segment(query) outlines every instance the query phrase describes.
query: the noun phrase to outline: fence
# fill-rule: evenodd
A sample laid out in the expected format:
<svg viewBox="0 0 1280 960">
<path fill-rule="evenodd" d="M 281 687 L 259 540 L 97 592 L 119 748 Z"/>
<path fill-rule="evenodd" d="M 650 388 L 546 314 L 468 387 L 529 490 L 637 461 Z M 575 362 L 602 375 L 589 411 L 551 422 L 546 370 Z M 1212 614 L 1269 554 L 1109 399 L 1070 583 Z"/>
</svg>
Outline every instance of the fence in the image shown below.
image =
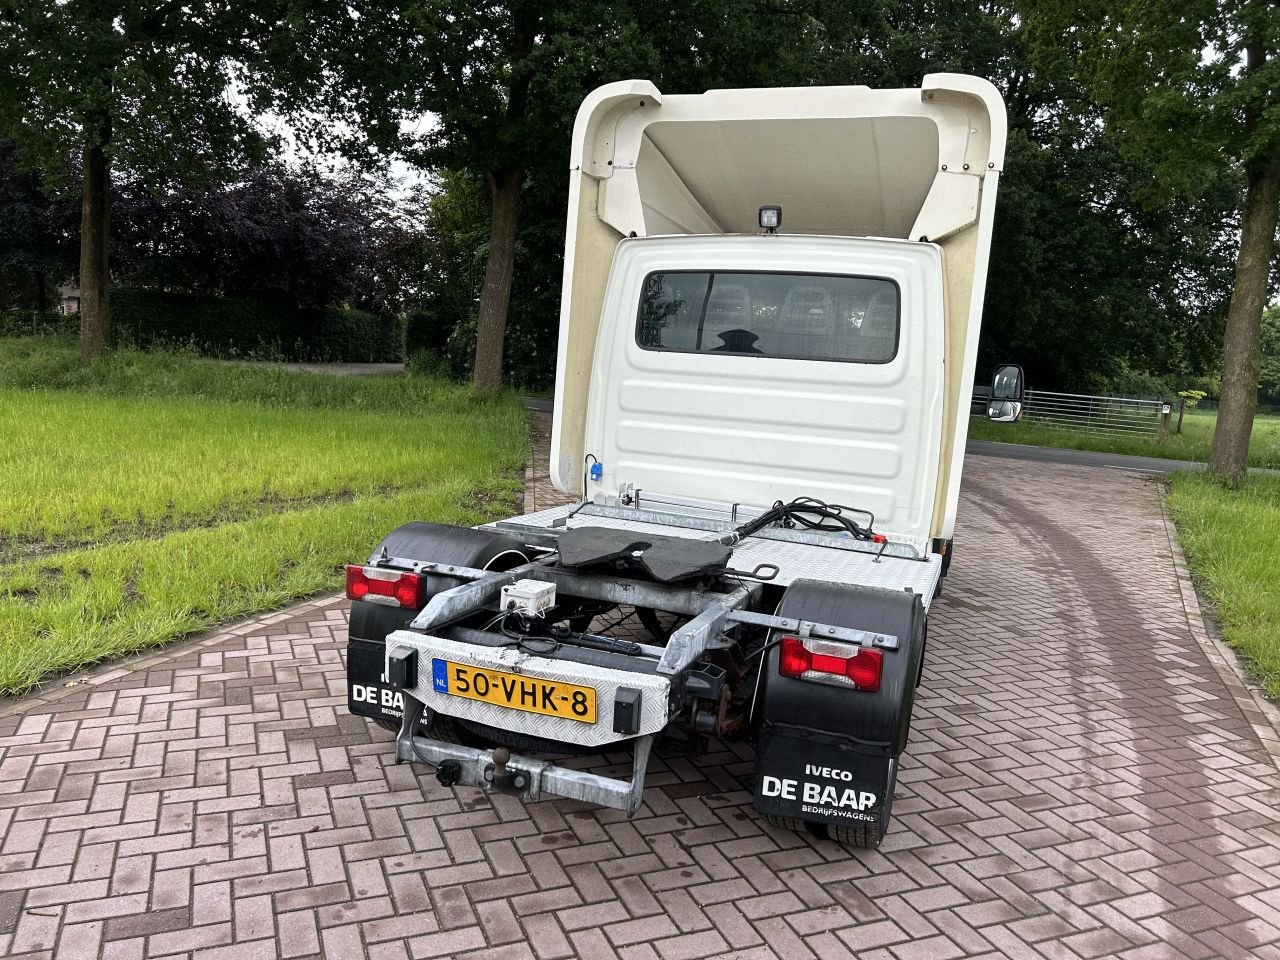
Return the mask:
<svg viewBox="0 0 1280 960">
<path fill-rule="evenodd" d="M 1160 426 L 1162 403 L 1156 400 L 1079 395 L 1039 390 L 1026 390 L 1024 399 L 1023 420 L 1055 427 L 1111 436 L 1156 435 Z"/>
</svg>

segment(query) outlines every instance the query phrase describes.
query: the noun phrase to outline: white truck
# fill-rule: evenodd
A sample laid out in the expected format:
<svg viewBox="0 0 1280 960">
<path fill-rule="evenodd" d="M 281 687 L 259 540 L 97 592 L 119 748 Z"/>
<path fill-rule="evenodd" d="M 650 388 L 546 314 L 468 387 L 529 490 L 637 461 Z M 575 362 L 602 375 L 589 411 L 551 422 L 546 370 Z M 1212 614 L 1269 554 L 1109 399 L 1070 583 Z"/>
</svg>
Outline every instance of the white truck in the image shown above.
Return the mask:
<svg viewBox="0 0 1280 960">
<path fill-rule="evenodd" d="M 754 806 L 769 822 L 862 846 L 877 846 L 888 827 L 896 774 L 925 660 L 928 612 L 950 562 L 994 210 L 1007 130 L 1001 97 L 985 79 L 935 73 L 917 89 L 830 87 L 714 91 L 672 96 L 641 80 L 607 84 L 584 100 L 574 130 L 550 476 L 576 502 L 470 530 L 415 522 L 389 533 L 364 564 L 350 566 L 349 708 L 397 730 L 396 759 L 432 764 L 440 781 L 537 798 L 555 794 L 637 812 L 652 744 L 661 735 L 746 738 L 755 744 Z M 579 769 L 557 756 L 594 751 L 630 751 L 631 777 L 620 780 Z M 637 617 L 649 634 L 640 643 L 599 624 L 613 611 Z"/>
</svg>

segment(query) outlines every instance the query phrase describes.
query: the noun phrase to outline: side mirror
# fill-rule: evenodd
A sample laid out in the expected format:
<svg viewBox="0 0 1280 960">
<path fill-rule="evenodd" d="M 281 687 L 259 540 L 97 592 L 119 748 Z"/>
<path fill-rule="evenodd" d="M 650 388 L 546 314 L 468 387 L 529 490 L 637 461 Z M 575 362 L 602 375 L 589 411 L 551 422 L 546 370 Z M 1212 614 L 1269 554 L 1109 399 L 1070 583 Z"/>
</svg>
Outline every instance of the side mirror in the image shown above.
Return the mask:
<svg viewBox="0 0 1280 960">
<path fill-rule="evenodd" d="M 997 367 L 994 373 L 987 408 L 987 418 L 994 422 L 1013 422 L 1021 419 L 1024 397 L 1024 373 L 1020 366 L 1012 364 L 1004 364 Z"/>
</svg>

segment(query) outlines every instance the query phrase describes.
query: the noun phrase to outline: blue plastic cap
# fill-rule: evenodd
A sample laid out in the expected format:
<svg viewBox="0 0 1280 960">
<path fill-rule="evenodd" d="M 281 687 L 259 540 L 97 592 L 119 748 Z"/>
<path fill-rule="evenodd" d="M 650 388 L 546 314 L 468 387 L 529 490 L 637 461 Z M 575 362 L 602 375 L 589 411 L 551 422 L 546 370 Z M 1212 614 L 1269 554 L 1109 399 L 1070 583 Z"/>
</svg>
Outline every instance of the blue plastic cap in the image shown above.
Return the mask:
<svg viewBox="0 0 1280 960">
<path fill-rule="evenodd" d="M 598 481 L 602 478 L 603 468 L 602 463 L 596 462 L 590 465 L 589 470 L 589 476 L 591 480 Z"/>
</svg>

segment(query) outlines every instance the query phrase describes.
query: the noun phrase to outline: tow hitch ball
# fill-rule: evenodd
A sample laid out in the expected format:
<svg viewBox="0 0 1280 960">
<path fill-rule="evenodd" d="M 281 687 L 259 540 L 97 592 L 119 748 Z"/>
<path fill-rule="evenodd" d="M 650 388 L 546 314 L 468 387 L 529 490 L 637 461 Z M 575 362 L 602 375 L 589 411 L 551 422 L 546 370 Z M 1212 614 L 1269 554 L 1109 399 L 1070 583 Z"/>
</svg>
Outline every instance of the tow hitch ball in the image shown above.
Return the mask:
<svg viewBox="0 0 1280 960">
<path fill-rule="evenodd" d="M 522 791 L 528 786 L 529 780 L 528 775 L 522 771 L 507 771 L 507 765 L 511 756 L 510 750 L 505 747 L 498 747 L 492 752 L 493 764 L 485 769 L 484 778 L 494 789 Z"/>
</svg>

